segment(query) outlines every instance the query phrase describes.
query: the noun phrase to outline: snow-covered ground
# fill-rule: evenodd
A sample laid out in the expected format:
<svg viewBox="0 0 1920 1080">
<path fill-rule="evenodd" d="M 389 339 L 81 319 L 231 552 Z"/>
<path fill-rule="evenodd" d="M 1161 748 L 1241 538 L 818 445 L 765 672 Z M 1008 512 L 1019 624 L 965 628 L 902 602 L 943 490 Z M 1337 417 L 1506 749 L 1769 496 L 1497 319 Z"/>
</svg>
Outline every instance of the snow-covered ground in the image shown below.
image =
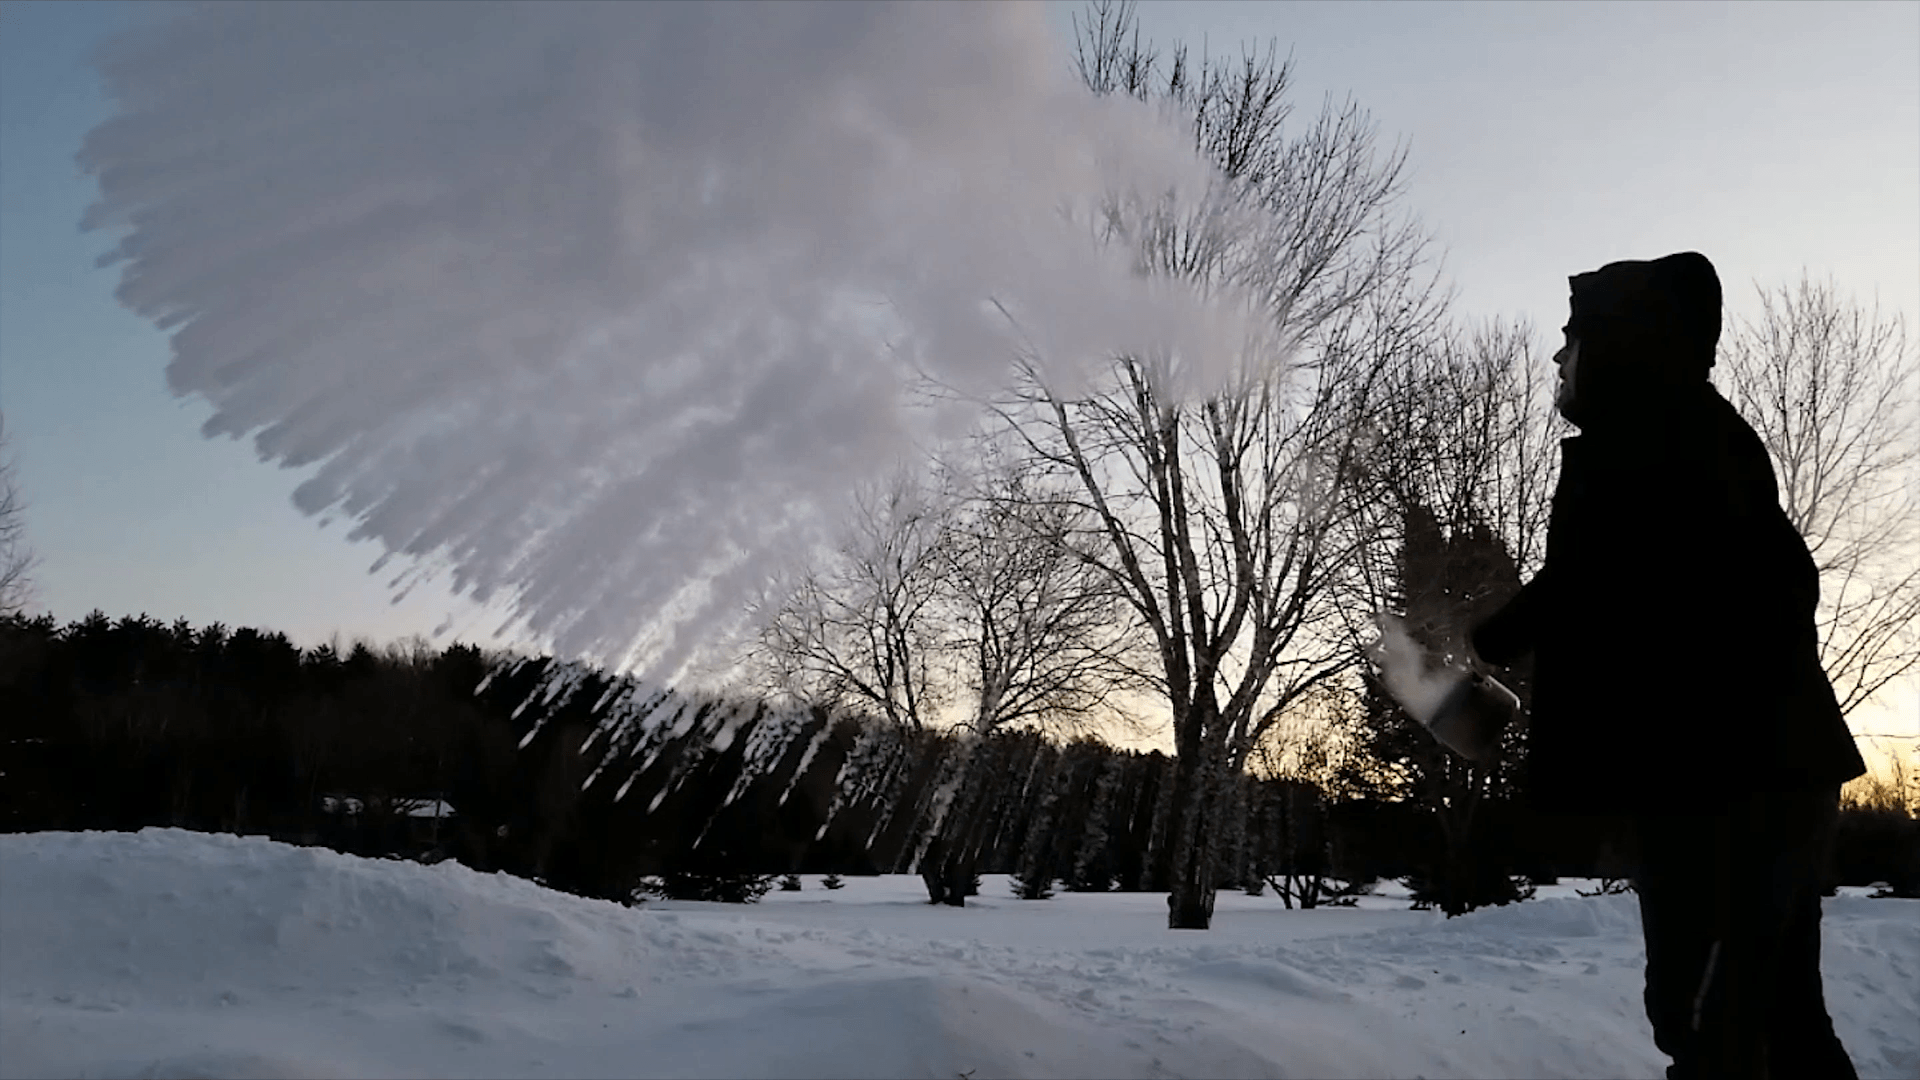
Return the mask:
<svg viewBox="0 0 1920 1080">
<path fill-rule="evenodd" d="M 1059 895 L 1045 902 L 1017 901 L 995 877 L 964 910 L 928 906 L 914 877 L 849 878 L 843 891 L 774 892 L 754 906 L 656 902 L 631 910 L 456 866 L 369 860 L 255 839 L 151 829 L 140 833 L 0 835 L 0 1075 L 11 1077 L 687 1076 L 692 1077 L 1654 1077 L 1663 1069 L 1639 1003 L 1641 953 L 1633 897 L 1580 898 L 1565 884 L 1530 902 L 1447 920 L 1383 895 L 1352 909 L 1285 911 L 1276 899 L 1223 892 L 1212 932 L 1169 932 L 1158 894 Z M 1920 902 L 1841 896 L 1826 901 L 1825 979 L 1838 1026 L 1864 1077 L 1920 1077 Z"/>
</svg>

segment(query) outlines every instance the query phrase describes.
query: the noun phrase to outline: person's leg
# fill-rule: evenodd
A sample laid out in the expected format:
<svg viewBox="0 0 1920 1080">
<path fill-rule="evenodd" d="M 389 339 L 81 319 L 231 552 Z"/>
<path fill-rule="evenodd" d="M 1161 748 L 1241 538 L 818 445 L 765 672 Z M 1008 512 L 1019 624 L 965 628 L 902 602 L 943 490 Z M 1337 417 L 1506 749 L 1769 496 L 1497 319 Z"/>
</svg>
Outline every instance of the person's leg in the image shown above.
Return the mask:
<svg viewBox="0 0 1920 1080">
<path fill-rule="evenodd" d="M 1776 961 L 1773 949 L 1784 921 L 1778 852 L 1780 837 L 1771 797 L 1747 794 L 1730 799 L 1725 814 L 1717 815 L 1709 849 L 1713 867 L 1710 957 L 1696 994 L 1694 1075 L 1733 1078 L 1766 1078 L 1766 1016 L 1773 994 Z"/>
<path fill-rule="evenodd" d="M 1838 791 L 1749 796 L 1731 801 L 1725 811 L 1713 815 L 1646 817 L 1635 822 L 1639 853 L 1634 881 L 1640 900 L 1647 957 L 1645 1002 L 1658 1047 L 1675 1060 L 1668 1076 L 1853 1078 L 1855 1073 L 1825 1008 L 1819 965 L 1820 878 L 1837 818 Z"/>
<path fill-rule="evenodd" d="M 1646 954 L 1644 1002 L 1658 1048 L 1674 1060 L 1667 1073 L 1670 1079 L 1698 1075 L 1698 1042 L 1696 1017 L 1699 993 L 1714 946 L 1714 847 L 1716 834 L 1724 835 L 1724 823 L 1710 816 L 1658 816 L 1637 817 L 1633 824 L 1636 852 L 1632 877 L 1641 913 Z"/>
<path fill-rule="evenodd" d="M 1773 943 L 1773 994 L 1766 1013 L 1769 1075 L 1780 1080 L 1795 1078 L 1854 1080 L 1855 1069 L 1834 1030 L 1824 999 L 1820 967 L 1821 880 L 1837 821 L 1838 791 L 1830 789 L 1781 797 L 1774 825 L 1782 842 L 1774 869 L 1776 895 L 1780 897 L 1780 926 Z"/>
<path fill-rule="evenodd" d="M 1824 1002 L 1819 965 L 1820 880 L 1837 813 L 1837 789 L 1755 795 L 1736 800 L 1725 817 L 1726 833 L 1715 842 L 1726 858 L 1726 869 L 1716 877 L 1723 906 L 1715 924 L 1715 946 L 1696 1032 L 1694 1064 L 1700 1076 L 1853 1078 L 1854 1070 L 1834 1032 Z"/>
</svg>

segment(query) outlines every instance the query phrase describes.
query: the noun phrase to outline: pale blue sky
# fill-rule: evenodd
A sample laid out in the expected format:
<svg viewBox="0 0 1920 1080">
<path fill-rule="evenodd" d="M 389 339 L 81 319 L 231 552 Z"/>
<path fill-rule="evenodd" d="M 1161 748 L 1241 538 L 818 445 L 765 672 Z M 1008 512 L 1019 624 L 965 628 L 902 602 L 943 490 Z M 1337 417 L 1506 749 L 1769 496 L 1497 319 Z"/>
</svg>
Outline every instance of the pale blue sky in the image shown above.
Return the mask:
<svg viewBox="0 0 1920 1080">
<path fill-rule="evenodd" d="M 1527 316 L 1548 331 L 1564 318 L 1565 276 L 1609 261 L 1697 248 L 1716 260 L 1736 314 L 1751 307 L 1751 281 L 1782 282 L 1806 269 L 1915 318 L 1920 312 L 1920 3 L 1268 3 L 1183 0 L 1140 5 L 1146 35 L 1223 53 L 1272 39 L 1295 59 L 1297 106 L 1310 112 L 1325 94 L 1353 95 L 1412 150 L 1408 203 L 1442 237 L 1463 312 Z M 497 621 L 429 587 L 396 604 L 366 568 L 378 554 L 304 518 L 288 502 L 298 477 L 257 463 L 246 444 L 199 437 L 205 406 L 170 398 L 163 383 L 167 341 L 112 300 L 115 273 L 91 266 L 104 241 L 76 227 L 92 191 L 73 161 L 82 136 L 109 108 L 86 62 L 87 50 L 138 13 L 131 3 L 7 3 L 0 5 L 0 401 L 30 506 L 41 605 L 64 619 L 91 609 L 277 627 L 301 640 L 430 632 L 444 621 L 481 638 Z M 1912 730 L 1917 707 L 1910 696 L 1885 720 Z M 1080 5 L 1061 2 L 1049 13 L 1063 35 L 1070 16 Z"/>
<path fill-rule="evenodd" d="M 88 51 L 108 34 L 139 16 L 139 4 L 107 2 L 0 3 L 0 405 L 29 507 L 31 541 L 40 558 L 36 593 L 41 608 L 67 619 L 91 610 L 277 628 L 308 644 L 338 634 L 383 639 L 432 631 L 452 614 L 456 626 L 483 638 L 496 624 L 462 601 L 427 590 L 394 604 L 381 580 L 366 573 L 378 550 L 346 542 L 338 525 L 324 531 L 288 501 L 296 476 L 258 463 L 245 443 L 200 436 L 206 406 L 173 398 L 163 384 L 168 345 L 161 333 L 119 306 L 112 296 L 118 272 L 92 266 L 108 241 L 77 226 L 94 190 L 73 160 L 86 131 L 108 116 L 108 104 L 87 62 Z"/>
</svg>

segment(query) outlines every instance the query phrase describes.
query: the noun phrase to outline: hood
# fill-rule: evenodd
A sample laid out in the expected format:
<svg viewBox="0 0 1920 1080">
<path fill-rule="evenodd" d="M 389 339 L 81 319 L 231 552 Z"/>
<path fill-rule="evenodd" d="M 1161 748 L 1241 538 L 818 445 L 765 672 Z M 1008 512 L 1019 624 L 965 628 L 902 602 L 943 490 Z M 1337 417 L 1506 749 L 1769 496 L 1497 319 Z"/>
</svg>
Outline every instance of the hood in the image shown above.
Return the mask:
<svg viewBox="0 0 1920 1080">
<path fill-rule="evenodd" d="M 1685 252 L 1650 261 L 1620 261 L 1569 278 L 1571 315 L 1566 330 L 1580 341 L 1580 358 L 1575 373 L 1575 401 L 1567 417 L 1584 429 L 1647 416 L 1672 401 L 1693 396 L 1707 383 L 1721 329 L 1722 292 L 1718 276 L 1710 261 L 1699 253 Z"/>
</svg>

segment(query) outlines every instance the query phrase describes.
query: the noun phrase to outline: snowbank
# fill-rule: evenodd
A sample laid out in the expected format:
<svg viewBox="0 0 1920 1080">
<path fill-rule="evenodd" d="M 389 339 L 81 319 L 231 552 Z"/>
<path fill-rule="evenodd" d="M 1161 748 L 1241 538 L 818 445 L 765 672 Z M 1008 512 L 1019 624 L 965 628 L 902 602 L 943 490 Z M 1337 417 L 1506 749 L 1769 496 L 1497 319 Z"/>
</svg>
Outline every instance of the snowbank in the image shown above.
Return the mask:
<svg viewBox="0 0 1920 1080">
<path fill-rule="evenodd" d="M 631 910 L 452 865 L 373 861 L 250 838 L 149 829 L 143 833 L 0 835 L 0 1076 L 289 1077 L 397 1076 L 1026 1077 L 1658 1076 L 1664 1066 L 1640 1011 L 1638 921 L 1631 897 L 1578 898 L 1564 885 L 1547 898 L 1449 920 L 1378 897 L 1357 909 L 1286 912 L 1275 900 L 1222 893 L 1215 931 L 1169 932 L 1161 895 L 1061 895 L 1047 902 L 1015 901 L 997 878 L 964 911 L 927 906 L 914 878 L 849 879 L 848 889 L 773 893 L 755 907 L 665 902 Z M 1920 1076 L 1920 902 L 1839 897 L 1828 901 L 1825 945 L 1828 999 L 1863 1078 Z"/>
</svg>

